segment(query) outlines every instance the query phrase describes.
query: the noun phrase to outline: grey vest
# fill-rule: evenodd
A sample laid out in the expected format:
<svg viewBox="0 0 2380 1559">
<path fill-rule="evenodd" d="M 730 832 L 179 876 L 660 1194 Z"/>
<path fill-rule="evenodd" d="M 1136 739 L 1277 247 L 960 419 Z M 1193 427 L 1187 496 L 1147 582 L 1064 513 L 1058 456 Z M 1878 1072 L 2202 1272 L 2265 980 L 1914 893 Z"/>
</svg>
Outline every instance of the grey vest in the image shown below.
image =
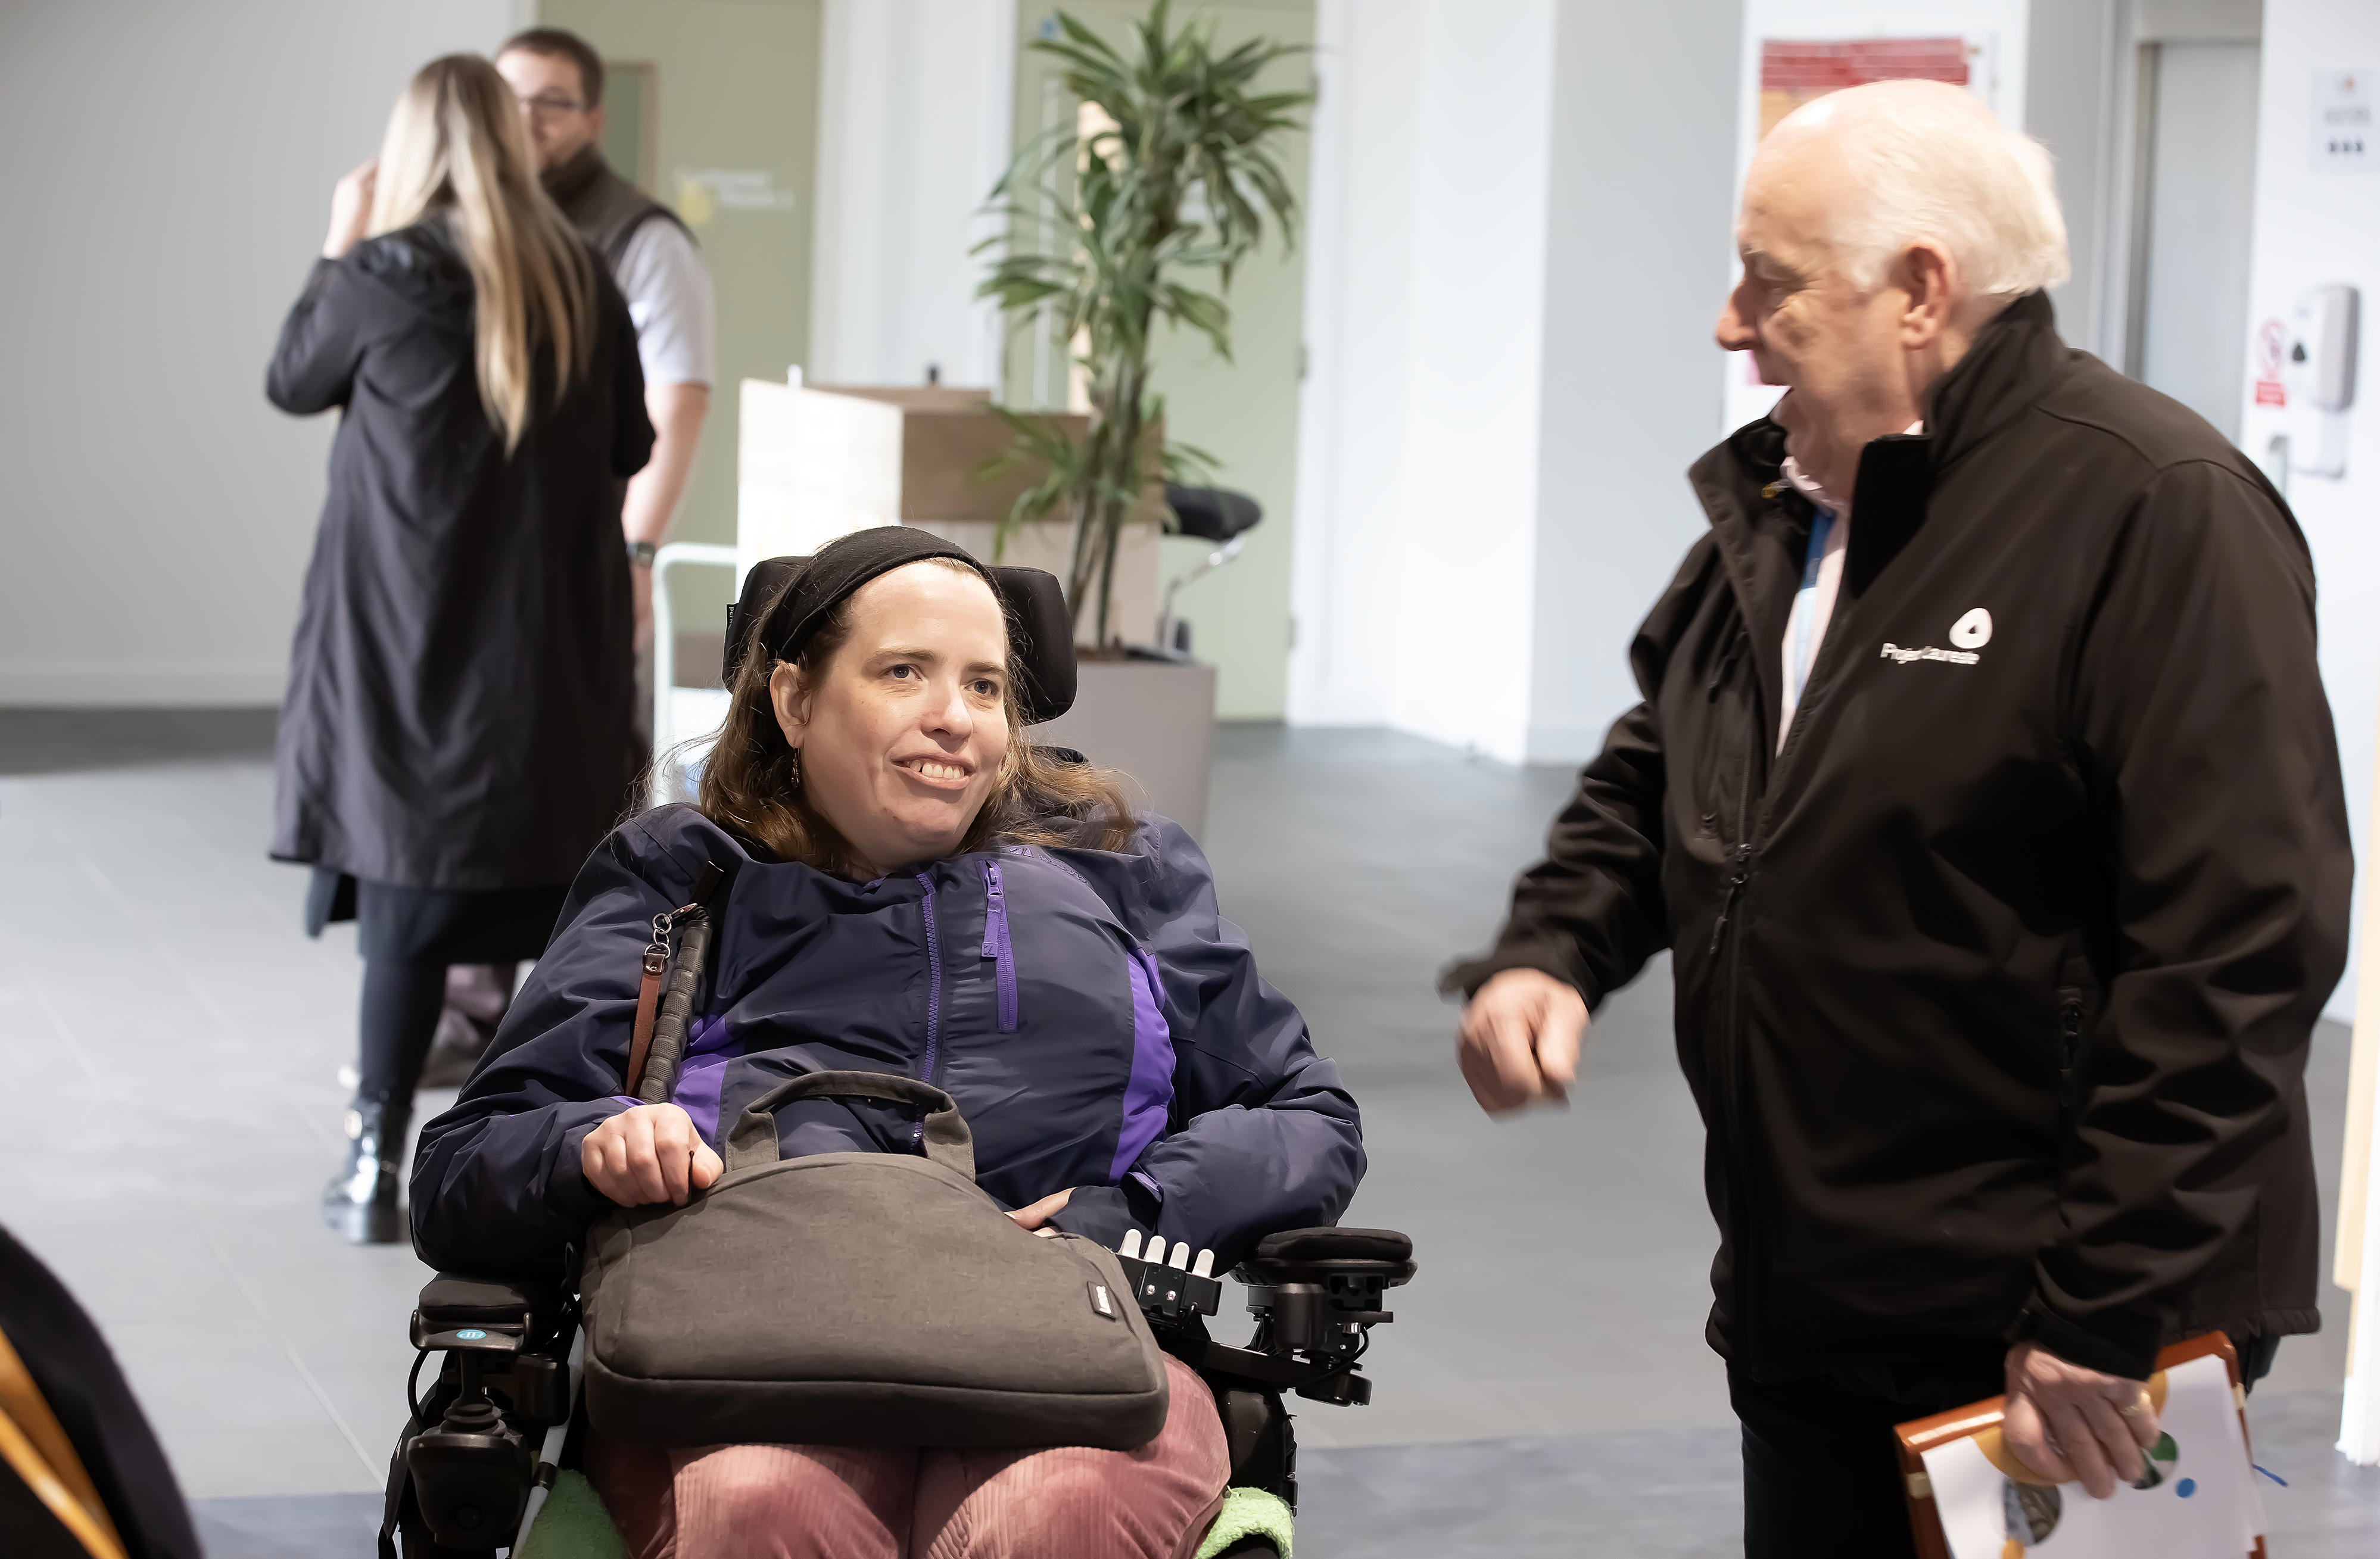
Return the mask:
<svg viewBox="0 0 2380 1559">
<path fill-rule="evenodd" d="M 670 208 L 655 200 L 609 168 L 599 148 L 590 144 L 564 164 L 546 171 L 540 177 L 546 191 L 615 273 L 632 238 L 647 221 L 659 217 L 676 224 L 692 239 L 692 233 Z"/>
</svg>

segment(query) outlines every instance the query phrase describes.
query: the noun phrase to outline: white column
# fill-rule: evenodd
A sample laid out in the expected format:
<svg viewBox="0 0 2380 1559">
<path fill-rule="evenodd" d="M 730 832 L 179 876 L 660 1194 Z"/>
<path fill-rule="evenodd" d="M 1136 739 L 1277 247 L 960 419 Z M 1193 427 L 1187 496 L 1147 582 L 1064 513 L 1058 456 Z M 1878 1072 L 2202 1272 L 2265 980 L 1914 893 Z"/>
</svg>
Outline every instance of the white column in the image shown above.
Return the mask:
<svg viewBox="0 0 2380 1559">
<path fill-rule="evenodd" d="M 2380 1119 L 2380 981 L 2363 981 L 2356 999 L 2332 1278 L 2354 1296 L 2349 1324 L 2348 1365 L 2338 1450 L 2359 1464 L 2380 1463 L 2380 1153 L 2374 1152 L 2375 1119 Z M 2370 968 L 2380 950 L 2372 945 L 2380 933 L 2380 919 L 2370 912 L 2369 899 L 2376 881 L 2367 862 L 2360 887 L 2365 904 L 2361 931 L 2363 967 Z M 2380 756 L 2375 756 L 2374 774 L 2380 777 Z"/>
<path fill-rule="evenodd" d="M 1407 322 L 1414 302 L 1410 259 L 1417 208 L 1410 178 L 1415 127 L 1411 106 L 1420 91 L 1422 0 L 1318 0 L 1315 63 L 1318 99 L 1313 113 L 1307 202 L 1303 237 L 1305 307 L 1292 587 L 1295 635 L 1288 660 L 1287 718 L 1293 724 L 1363 726 L 1388 722 L 1387 691 L 1377 657 L 1395 631 L 1390 596 L 1402 532 L 1402 430 L 1406 395 Z"/>
<path fill-rule="evenodd" d="M 1317 14 L 1322 79 L 1307 246 L 1308 371 L 1302 444 L 1291 718 L 1317 723 L 1387 723 L 1514 762 L 1523 755 L 1527 724 L 1543 329 L 1554 0 L 1482 7 L 1439 0 L 1323 0 Z"/>
<path fill-rule="evenodd" d="M 1576 0 L 1485 7 L 1427 0 L 1322 0 L 1318 12 L 1320 79 L 1306 241 L 1308 369 L 1302 416 L 1289 716 L 1296 724 L 1389 724 L 1510 761 L 1581 757 L 1631 699 L 1625 646 L 1702 526 L 1682 470 L 1712 440 L 1720 381 L 1709 328 L 1725 288 L 1735 138 L 1733 47 L 1742 0 L 1685 0 L 1628 11 Z"/>
<path fill-rule="evenodd" d="M 1011 152 L 1016 16 L 1014 0 L 825 0 L 810 340 L 807 377 L 812 383 L 919 384 L 932 363 L 945 384 L 990 387 L 999 382 L 1001 338 L 996 313 L 973 295 L 985 261 L 967 251 L 999 228 L 981 211 Z"/>
</svg>

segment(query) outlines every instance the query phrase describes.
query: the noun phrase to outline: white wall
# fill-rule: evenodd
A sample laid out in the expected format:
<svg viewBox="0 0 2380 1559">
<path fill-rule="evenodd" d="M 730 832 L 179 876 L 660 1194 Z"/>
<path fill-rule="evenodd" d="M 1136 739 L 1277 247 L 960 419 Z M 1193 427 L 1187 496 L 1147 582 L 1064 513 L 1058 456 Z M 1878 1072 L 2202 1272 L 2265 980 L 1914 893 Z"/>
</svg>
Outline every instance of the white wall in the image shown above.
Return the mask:
<svg viewBox="0 0 2380 1559">
<path fill-rule="evenodd" d="M 2369 606 L 2380 585 L 2380 389 L 2374 312 L 2380 296 L 2380 168 L 2353 174 L 2318 173 L 2312 164 L 2312 83 L 2316 69 L 2354 69 L 2380 79 L 2380 10 L 2368 0 L 2267 0 L 2265 16 L 2255 225 L 2249 315 L 2250 369 L 2241 388 L 2243 444 L 2279 480 L 2269 441 L 2282 433 L 2301 446 L 2314 432 L 2300 405 L 2277 408 L 2256 404 L 2254 334 L 2266 320 L 2288 320 L 2294 299 L 2308 287 L 2344 282 L 2361 289 L 2362 308 L 2357 388 L 2343 479 L 2289 474 L 2286 490 L 2313 554 L 2318 586 L 2322 671 L 2337 725 L 2359 871 L 2354 944 L 2360 954 L 2373 928 L 2374 741 L 2380 734 L 2380 617 Z M 2362 1259 L 2354 1282 L 2353 1343 L 2338 1448 L 2359 1462 L 2380 1461 L 2380 1200 L 2367 1167 L 2362 1221 Z M 2354 1082 L 2362 1091 L 2349 1111 L 2368 1134 L 2380 1084 L 2380 1002 L 2357 1003 L 2359 956 L 2331 1003 L 2331 1016 L 2356 1021 Z M 2353 1249 L 2354 1234 L 2341 1230 L 2342 1251 Z"/>
<path fill-rule="evenodd" d="M 1742 24 L 1743 0 L 1674 0 L 1623 9 L 1566 5 L 1558 26 L 1540 452 L 1533 683 L 1527 755 L 1532 762 L 1580 762 L 1600 749 L 1609 724 L 1638 699 L 1625 654 L 1637 626 L 1707 523 L 1683 473 L 1710 445 L 1722 398 L 1713 327 L 1731 276 L 1737 114 L 1734 83 L 1714 67 Z"/>
<path fill-rule="evenodd" d="M 126 0 L 14 0 L 0 10 L 0 177 L 13 217 L 0 257 L 1 463 L 9 490 L 0 512 L 0 704 L 268 704 L 279 701 L 303 569 L 322 497 L 331 420 L 286 418 L 264 402 L 262 378 L 280 324 L 322 243 L 334 180 L 375 153 L 388 110 L 410 72 L 439 53 L 494 47 L 515 24 L 517 0 L 225 0 L 207 6 L 145 6 Z"/>
<path fill-rule="evenodd" d="M 1623 11 L 1578 0 L 1482 7 L 1426 0 L 1323 0 L 1307 271 L 1308 374 L 1303 405 L 1290 719 L 1297 723 L 1388 724 L 1510 761 L 1583 756 L 1629 700 L 1624 646 L 1701 524 L 1682 476 L 1717 414 L 1716 350 L 1707 336 L 1722 292 L 1733 141 L 1732 42 L 1741 0 L 1703 0 Z"/>
<path fill-rule="evenodd" d="M 2119 136 L 2114 90 L 2119 59 L 2130 64 L 2129 45 L 2118 42 L 2124 0 L 2032 0 L 2027 19 L 2024 128 L 2050 151 L 2068 229 L 2071 276 L 2050 293 L 2060 333 L 2069 344 L 2107 357 L 2101 328 L 2110 279 L 2104 258 L 2122 235 L 2110 188 Z M 2115 355 L 2107 359 L 2120 363 L 2120 313 Z"/>
<path fill-rule="evenodd" d="M 1016 24 L 1014 0 L 826 0 L 808 379 L 818 383 L 905 384 L 923 382 L 929 363 L 939 366 L 943 384 L 990 387 L 1000 382 L 1001 340 L 997 313 L 973 296 L 985 262 L 968 250 L 1000 225 L 980 215 L 984 200 L 1010 158 Z"/>
<path fill-rule="evenodd" d="M 2241 384 L 2243 448 L 2265 462 L 2275 433 L 2307 436 L 2293 409 L 2278 410 L 2254 404 L 2252 336 L 2265 320 L 2287 320 L 2296 296 L 2312 285 L 2345 281 L 2361 288 L 2363 313 L 2358 393 L 2344 480 L 2291 475 L 2285 489 L 2313 552 L 2318 579 L 2322 672 L 2335 716 L 2362 882 L 2356 903 L 2359 927 L 2368 912 L 2374 846 L 2371 822 L 2375 734 L 2380 734 L 2380 617 L 2369 606 L 2380 589 L 2380 357 L 2373 346 L 2380 293 L 2380 174 L 2319 175 L 2310 167 L 2311 82 L 2316 67 L 2380 66 L 2380 9 L 2366 0 L 2268 0 L 2265 20 L 2255 226 L 2250 302 L 2251 381 Z M 2352 1012 L 2356 973 L 2352 965 L 2331 1008 L 2342 1019 Z"/>
<path fill-rule="evenodd" d="M 1306 373 L 1301 393 L 1292 602 L 1295 632 L 1289 659 L 1288 719 L 1296 724 L 1377 725 L 1390 721 L 1390 688 L 1387 662 L 1398 622 L 1392 603 L 1404 537 L 1404 445 L 1411 352 L 1409 316 L 1415 305 L 1414 252 L 1421 212 L 1411 175 L 1418 157 L 1418 116 L 1413 110 L 1423 81 L 1423 0 L 1320 0 L 1317 15 L 1318 103 L 1314 114 L 1305 248 Z"/>
<path fill-rule="evenodd" d="M 1554 0 L 1511 0 L 1493 8 L 1432 0 L 1420 18 L 1424 75 L 1418 98 L 1400 566 L 1390 595 L 1400 628 L 1389 665 L 1391 724 L 1511 762 L 1524 757 L 1529 701 L 1545 295 Z"/>
</svg>

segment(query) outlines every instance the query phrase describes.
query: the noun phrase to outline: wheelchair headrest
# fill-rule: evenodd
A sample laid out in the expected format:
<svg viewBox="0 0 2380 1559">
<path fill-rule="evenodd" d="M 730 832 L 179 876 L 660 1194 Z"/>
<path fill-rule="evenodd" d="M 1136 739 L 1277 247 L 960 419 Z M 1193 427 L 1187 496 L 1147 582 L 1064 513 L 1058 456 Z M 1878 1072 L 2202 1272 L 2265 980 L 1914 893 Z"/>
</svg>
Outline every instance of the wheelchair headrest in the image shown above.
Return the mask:
<svg viewBox="0 0 2380 1559">
<path fill-rule="evenodd" d="M 1044 570 L 1015 566 L 996 566 L 986 569 L 1007 615 L 1023 722 L 1038 724 L 1064 715 L 1075 701 L 1077 679 L 1072 620 L 1058 579 Z M 770 610 L 811 561 L 807 557 L 778 557 L 758 562 L 747 575 L 738 601 L 729 608 L 722 666 L 722 684 L 732 687 L 740 666 Z"/>
</svg>

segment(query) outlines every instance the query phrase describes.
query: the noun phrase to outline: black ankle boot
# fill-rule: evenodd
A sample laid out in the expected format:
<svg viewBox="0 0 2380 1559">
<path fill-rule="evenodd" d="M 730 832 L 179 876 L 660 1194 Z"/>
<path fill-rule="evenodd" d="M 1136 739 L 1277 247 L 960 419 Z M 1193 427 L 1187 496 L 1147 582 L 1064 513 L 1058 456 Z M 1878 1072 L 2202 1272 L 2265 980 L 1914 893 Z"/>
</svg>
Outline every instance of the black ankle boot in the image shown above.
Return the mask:
<svg viewBox="0 0 2380 1559">
<path fill-rule="evenodd" d="M 322 1204 L 324 1223 L 352 1244 L 392 1244 L 405 1239 L 404 1221 L 399 1209 L 401 1161 L 410 1118 L 410 1101 L 376 1100 L 358 1095 L 351 1104 L 344 1120 L 350 1143 L 341 1173 L 325 1186 Z"/>
</svg>

